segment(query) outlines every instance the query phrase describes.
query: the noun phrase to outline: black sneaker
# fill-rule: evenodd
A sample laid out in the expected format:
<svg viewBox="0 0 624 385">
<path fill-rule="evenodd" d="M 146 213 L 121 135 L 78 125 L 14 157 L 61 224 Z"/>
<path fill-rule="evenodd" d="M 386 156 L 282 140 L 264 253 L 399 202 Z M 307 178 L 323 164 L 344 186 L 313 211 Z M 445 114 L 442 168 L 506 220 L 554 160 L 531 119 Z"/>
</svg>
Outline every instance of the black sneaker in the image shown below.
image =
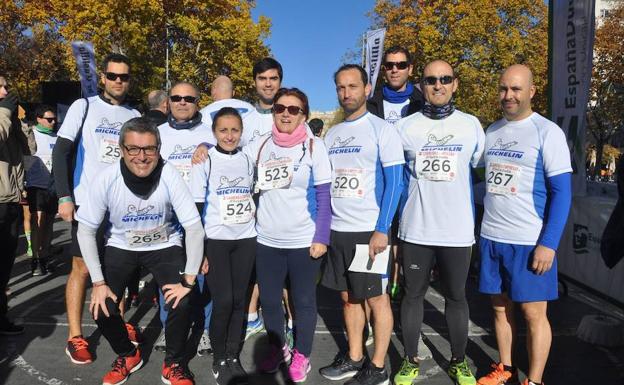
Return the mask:
<svg viewBox="0 0 624 385">
<path fill-rule="evenodd" d="M 232 378 L 231 384 L 244 384 L 248 383 L 248 375 L 241 364 L 239 358 L 235 357 L 228 357 L 226 360 L 229 367 Z"/>
<path fill-rule="evenodd" d="M 44 269 L 38 258 L 33 258 L 31 261 L 31 274 L 33 277 L 36 276 L 41 276 L 45 274 Z"/>
<path fill-rule="evenodd" d="M 50 258 L 48 257 L 41 257 L 40 260 L 40 265 L 44 273 L 44 275 L 47 274 L 54 272 L 54 268 L 52 263 L 50 263 Z"/>
<path fill-rule="evenodd" d="M 325 378 L 331 380 L 340 380 L 352 377 L 358 373 L 362 369 L 364 362 L 364 357 L 359 361 L 355 361 L 351 360 L 347 352 L 345 353 L 338 353 L 334 359 L 333 363 L 331 365 L 321 368 L 318 372 Z"/>
<path fill-rule="evenodd" d="M 20 325 L 15 325 L 14 323 L 7 321 L 8 322 L 1 323 L 0 326 L 0 335 L 10 336 L 23 334 L 24 332 L 24 327 Z"/>
<path fill-rule="evenodd" d="M 229 385 L 232 378 L 232 373 L 230 368 L 226 359 L 215 359 L 213 364 L 212 373 L 218 385 Z"/>
<path fill-rule="evenodd" d="M 373 364 L 369 362 L 351 379 L 343 385 L 389 385 L 390 383 L 389 377 L 388 373 L 385 368 L 376 368 Z"/>
</svg>

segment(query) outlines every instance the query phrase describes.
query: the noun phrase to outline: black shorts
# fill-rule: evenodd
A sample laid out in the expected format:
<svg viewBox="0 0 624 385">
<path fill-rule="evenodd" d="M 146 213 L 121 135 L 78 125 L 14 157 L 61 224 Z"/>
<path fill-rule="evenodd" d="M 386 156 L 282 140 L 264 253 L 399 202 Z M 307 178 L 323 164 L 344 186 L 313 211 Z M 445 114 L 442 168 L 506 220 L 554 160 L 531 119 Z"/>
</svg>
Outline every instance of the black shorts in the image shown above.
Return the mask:
<svg viewBox="0 0 624 385">
<path fill-rule="evenodd" d="M 51 193 L 46 189 L 34 187 L 28 187 L 27 190 L 27 198 L 29 209 L 31 213 L 42 212 L 48 214 L 55 215 L 57 211 L 57 198 L 55 194 Z"/>
<path fill-rule="evenodd" d="M 387 293 L 390 268 L 392 263 L 392 258 L 388 258 L 388 266 L 385 274 L 378 274 L 355 272 L 347 271 L 354 257 L 356 248 L 356 244 L 368 244 L 373 232 L 338 232 L 332 230 L 327 260 L 323 267 L 323 273 L 321 283 L 322 285 L 331 289 L 342 291 L 347 291 L 357 299 L 364 299 L 376 297 Z"/>
<path fill-rule="evenodd" d="M 108 230 L 110 226 L 108 211 L 103 221 L 98 228 L 96 232 L 96 239 L 98 250 L 100 257 L 102 257 L 104 253 L 105 235 Z M 82 258 L 82 253 L 81 253 L 77 238 L 78 223 L 75 219 L 72 220 L 71 231 L 70 255 Z M 79 206 L 75 206 L 75 211 L 77 212 Z"/>
</svg>

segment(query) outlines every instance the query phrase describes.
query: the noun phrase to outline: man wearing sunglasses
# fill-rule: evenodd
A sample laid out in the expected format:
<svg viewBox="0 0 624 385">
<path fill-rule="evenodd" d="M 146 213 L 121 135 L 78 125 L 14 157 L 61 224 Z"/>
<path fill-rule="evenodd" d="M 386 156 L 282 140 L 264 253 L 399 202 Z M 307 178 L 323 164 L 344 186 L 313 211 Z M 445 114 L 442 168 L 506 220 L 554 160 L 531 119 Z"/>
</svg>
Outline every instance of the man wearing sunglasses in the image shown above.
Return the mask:
<svg viewBox="0 0 624 385">
<path fill-rule="evenodd" d="M 170 113 L 166 122 L 158 126 L 162 141 L 161 156 L 178 171 L 188 188 L 190 188 L 191 158 L 197 146 L 201 143 L 217 144 L 216 143 L 211 127 L 202 121 L 202 114 L 198 111 L 199 91 L 195 85 L 187 82 L 179 82 L 172 87 L 169 93 L 169 99 Z M 204 330 L 197 349 L 199 355 L 208 354 L 211 350 L 208 333 L 210 318 L 212 310 L 212 304 L 206 292 L 207 288 L 204 284 L 204 274 L 199 274 L 197 289 L 203 294 L 193 293 L 200 297 L 197 302 L 202 303 L 203 313 L 200 318 L 204 325 Z M 167 309 L 164 305 L 164 298 L 161 291 L 160 296 L 160 317 L 163 327 L 163 331 L 153 347 L 158 351 L 166 351 L 165 331 L 164 329 L 167 316 Z"/>
<path fill-rule="evenodd" d="M 23 326 L 14 324 L 7 319 L 8 301 L 6 291 L 15 259 L 18 242 L 18 228 L 21 217 L 21 209 L 19 204 L 24 186 L 24 172 L 22 150 L 19 137 L 23 135 L 20 123 L 17 119 L 16 113 L 17 107 L 17 97 L 13 92 L 9 92 L 6 79 L 0 75 L 0 243 L 1 247 L 0 256 L 0 335 L 17 335 L 24 332 Z"/>
<path fill-rule="evenodd" d="M 422 111 L 400 120 L 396 125 L 403 145 L 407 166 L 405 170 L 409 177 L 408 187 L 401 214 L 398 234 L 405 293 L 401 305 L 401 322 L 403 334 L 404 360 L 394 379 L 395 385 L 410 385 L 416 380 L 419 373 L 418 349 L 421 342 L 419 338 L 424 314 L 424 297 L 427 291 L 433 266 L 437 266 L 445 300 L 445 314 L 451 345 L 451 355 L 448 373 L 457 385 L 474 385 L 476 381 L 465 358 L 465 352 L 468 336 L 468 305 L 465 294 L 465 285 L 470 264 L 472 246 L 475 242 L 471 171 L 479 164 L 484 148 L 484 132 L 477 118 L 454 108 L 453 95 L 458 87 L 458 81 L 450 64 L 442 60 L 434 60 L 425 66 L 421 80 L 421 85 L 425 101 Z"/>
<path fill-rule="evenodd" d="M 52 167 L 52 152 L 56 142 L 57 136 L 55 131 L 56 115 L 53 108 L 47 105 L 39 105 L 35 111 L 37 124 L 33 127 L 32 131 L 36 149 L 32 156 L 25 156 L 27 198 L 31 220 L 31 233 L 33 257 L 31 264 L 31 272 L 32 276 L 44 275 L 48 273 L 48 262 L 50 254 L 50 246 L 54 218 L 57 211 L 57 199 L 50 182 Z"/>
<path fill-rule="evenodd" d="M 411 56 L 408 50 L 399 46 L 394 46 L 389 48 L 385 51 L 381 69 L 383 73 L 384 83 L 380 91 L 378 88 L 367 102 L 367 108 L 370 112 L 391 124 L 395 124 L 400 118 L 410 115 L 418 111 L 422 108 L 423 101 L 421 91 L 411 83 L 409 82 L 409 78 L 412 74 L 413 68 Z"/>
<path fill-rule="evenodd" d="M 75 101 L 69 108 L 58 134 L 58 138 L 53 151 L 53 164 L 55 183 L 58 198 L 58 211 L 63 220 L 72 223 L 72 240 L 70 251 L 73 256 L 72 267 L 66 286 L 66 301 L 69 332 L 66 353 L 74 364 L 87 364 L 92 362 L 93 357 L 82 334 L 81 322 L 89 273 L 83 259 L 76 235 L 78 225 L 74 218 L 75 211 L 88 197 L 90 188 L 103 170 L 118 161 L 121 153 L 118 145 L 120 129 L 124 122 L 141 114 L 124 103 L 130 84 L 130 61 L 125 55 L 113 53 L 106 56 L 102 62 L 100 79 L 103 89 L 99 95 Z M 133 326 L 127 323 L 130 333 L 134 334 Z M 106 225 L 100 228 L 102 235 Z"/>
</svg>

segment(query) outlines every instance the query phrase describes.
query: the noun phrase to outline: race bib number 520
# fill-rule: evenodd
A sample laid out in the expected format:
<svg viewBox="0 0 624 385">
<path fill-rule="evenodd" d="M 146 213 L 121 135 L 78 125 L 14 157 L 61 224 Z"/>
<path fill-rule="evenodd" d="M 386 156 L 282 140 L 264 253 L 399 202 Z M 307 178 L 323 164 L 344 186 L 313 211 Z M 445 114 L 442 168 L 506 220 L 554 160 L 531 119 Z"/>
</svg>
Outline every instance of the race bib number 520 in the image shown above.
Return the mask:
<svg viewBox="0 0 624 385">
<path fill-rule="evenodd" d="M 336 169 L 334 175 L 332 186 L 332 197 L 339 198 L 364 198 L 363 173 L 363 169 L 351 168 L 349 169 Z"/>
<path fill-rule="evenodd" d="M 516 195 L 518 192 L 518 188 L 521 172 L 521 166 L 507 163 L 492 163 L 494 162 L 488 164 L 486 176 L 487 190 L 488 193 L 503 195 Z"/>
</svg>

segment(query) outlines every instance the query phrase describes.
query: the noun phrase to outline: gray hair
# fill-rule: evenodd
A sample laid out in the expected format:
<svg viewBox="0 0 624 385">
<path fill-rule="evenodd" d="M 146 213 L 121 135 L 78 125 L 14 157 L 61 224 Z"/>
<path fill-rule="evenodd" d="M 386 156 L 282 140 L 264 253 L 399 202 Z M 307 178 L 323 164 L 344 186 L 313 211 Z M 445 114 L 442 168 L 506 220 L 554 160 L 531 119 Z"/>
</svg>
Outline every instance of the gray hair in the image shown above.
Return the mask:
<svg viewBox="0 0 624 385">
<path fill-rule="evenodd" d="M 159 131 L 156 124 L 152 122 L 149 118 L 141 117 L 137 117 L 129 120 L 124 123 L 121 129 L 119 139 L 119 145 L 120 147 L 124 146 L 125 142 L 125 135 L 129 132 L 135 132 L 141 134 L 148 133 L 146 134 L 151 134 L 156 137 L 157 145 L 160 149 L 161 144 L 161 140 Z"/>
<path fill-rule="evenodd" d="M 167 94 L 165 91 L 161 90 L 154 90 L 149 93 L 147 98 L 148 106 L 151 109 L 155 109 L 159 107 L 163 101 L 167 99 Z"/>
</svg>

